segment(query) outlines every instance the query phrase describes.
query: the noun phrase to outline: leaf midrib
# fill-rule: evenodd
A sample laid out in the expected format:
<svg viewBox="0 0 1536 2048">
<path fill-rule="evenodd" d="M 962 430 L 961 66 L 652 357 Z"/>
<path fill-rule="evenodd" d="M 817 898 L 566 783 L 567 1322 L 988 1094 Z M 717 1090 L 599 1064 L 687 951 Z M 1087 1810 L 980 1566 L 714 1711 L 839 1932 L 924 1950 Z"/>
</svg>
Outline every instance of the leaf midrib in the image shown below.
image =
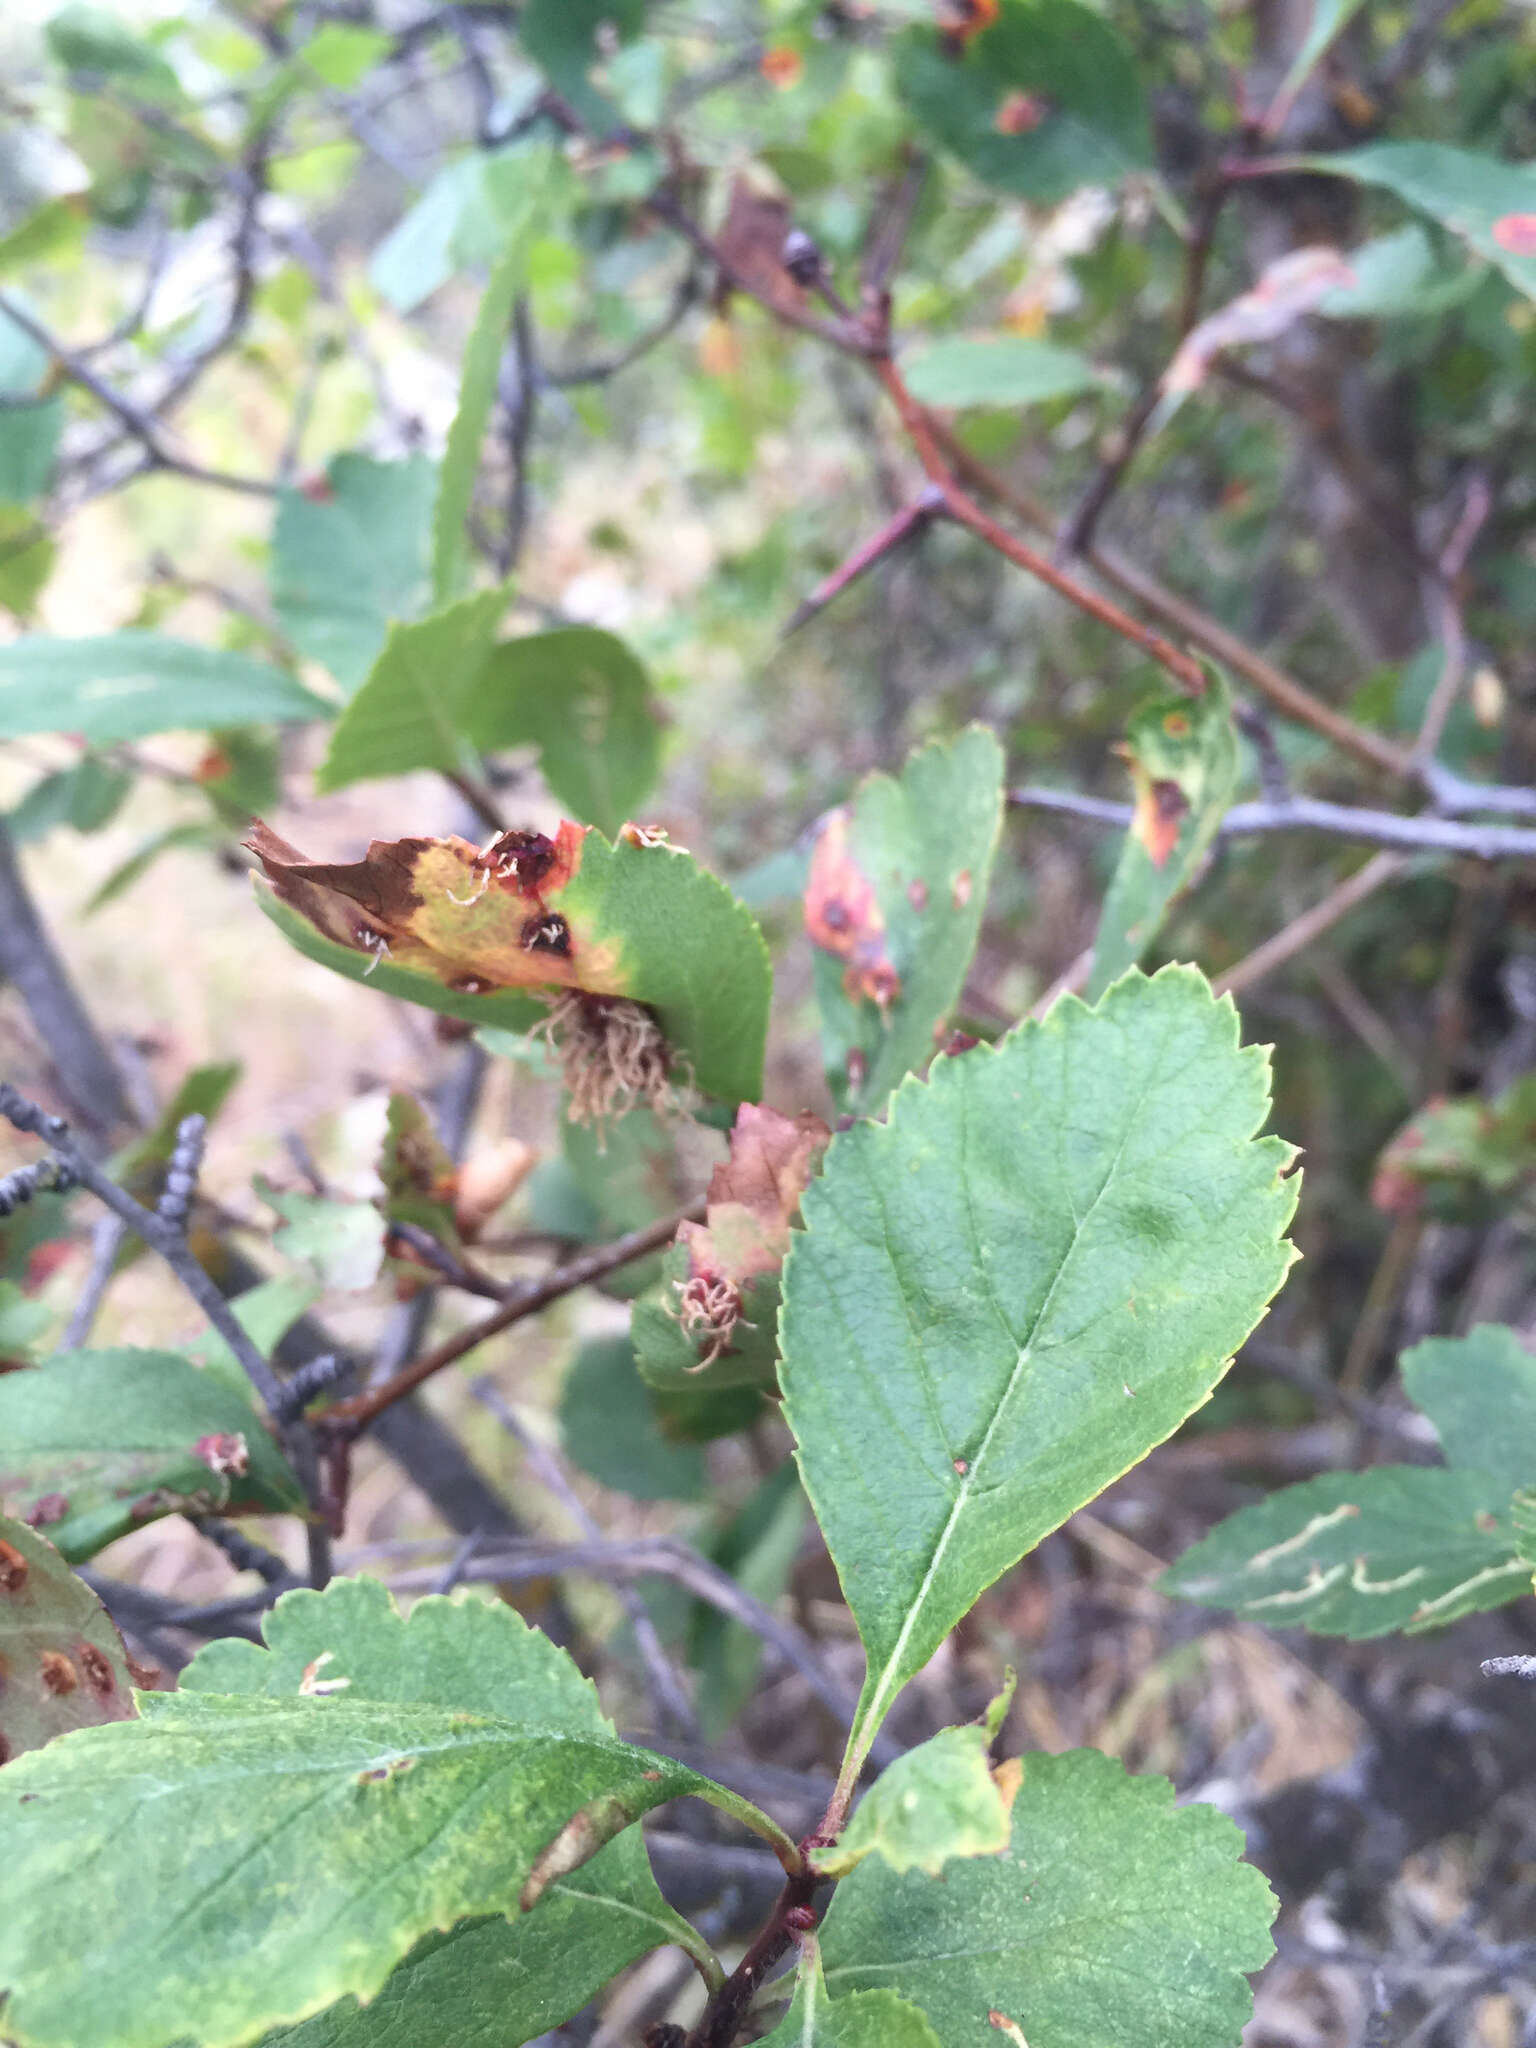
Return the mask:
<svg viewBox="0 0 1536 2048">
<path fill-rule="evenodd" d="M 975 1455 L 963 1476 L 919 1587 L 860 1719 L 859 1736 L 849 1744 L 851 1752 L 872 1738 L 899 1683 L 893 1676 L 921 1617 L 942 1561 L 979 1480 L 1000 1420 L 1010 1404 L 1038 1334 L 1064 1276 L 1077 1253 L 1085 1230 L 1118 1172 L 1130 1134 L 1142 1112 L 1160 1065 L 1149 1059 L 1133 1111 L 1123 1120 L 1120 1140 L 1095 1197 L 1081 1217 L 1074 1214 L 1073 1235 L 1034 1318 Z M 986 1272 L 986 1285 L 1001 1327 L 1012 1337 L 1011 1329 L 1001 1311 L 991 1276 L 981 1255 L 967 1195 L 967 1218 L 977 1253 L 976 1265 Z M 968 1090 L 962 1095 L 960 1120 L 963 1156 L 971 1099 Z M 968 1188 L 962 1156 L 961 1181 Z"/>
</svg>

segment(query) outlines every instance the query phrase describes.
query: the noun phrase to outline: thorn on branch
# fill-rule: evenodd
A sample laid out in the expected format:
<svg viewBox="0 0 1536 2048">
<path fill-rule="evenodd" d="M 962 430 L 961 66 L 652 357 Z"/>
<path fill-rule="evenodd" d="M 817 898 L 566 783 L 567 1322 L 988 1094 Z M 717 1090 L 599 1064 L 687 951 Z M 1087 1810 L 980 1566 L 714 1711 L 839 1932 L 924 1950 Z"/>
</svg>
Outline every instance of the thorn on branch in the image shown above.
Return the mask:
<svg viewBox="0 0 1536 2048">
<path fill-rule="evenodd" d="M 329 1352 L 310 1359 L 298 1367 L 284 1383 L 274 1416 L 278 1422 L 285 1423 L 297 1420 L 311 1401 L 334 1387 L 347 1376 L 351 1362 Z"/>
<path fill-rule="evenodd" d="M 18 1169 L 0 1178 L 0 1219 L 6 1218 L 40 1194 L 45 1192 L 66 1193 L 78 1184 L 68 1164 L 51 1158 L 44 1161 Z"/>
<path fill-rule="evenodd" d="M 178 1126 L 175 1145 L 167 1170 L 163 1189 L 156 1206 L 156 1213 L 161 1221 L 180 1231 L 185 1230 L 207 1139 L 207 1118 L 199 1113 L 183 1118 Z"/>
</svg>

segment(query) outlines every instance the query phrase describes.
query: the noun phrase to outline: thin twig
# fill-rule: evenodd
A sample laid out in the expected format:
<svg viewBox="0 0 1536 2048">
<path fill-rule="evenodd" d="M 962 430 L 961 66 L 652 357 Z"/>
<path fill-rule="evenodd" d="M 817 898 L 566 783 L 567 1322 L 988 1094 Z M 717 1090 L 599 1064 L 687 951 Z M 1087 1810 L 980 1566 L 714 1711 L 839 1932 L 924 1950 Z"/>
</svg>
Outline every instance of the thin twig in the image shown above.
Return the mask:
<svg viewBox="0 0 1536 2048">
<path fill-rule="evenodd" d="M 1317 904 L 1290 923 L 1212 983 L 1216 994 L 1237 993 L 1250 987 L 1303 950 L 1378 889 L 1401 876 L 1410 865 L 1407 855 L 1384 852 L 1374 855 L 1362 868 L 1339 884 Z"/>
<path fill-rule="evenodd" d="M 1080 581 L 999 525 L 962 487 L 948 463 L 930 415 L 911 396 L 893 362 L 886 358 L 877 362 L 875 370 L 897 410 L 928 477 L 941 491 L 947 513 L 1016 565 L 1037 578 L 1088 615 L 1115 632 L 1164 669 L 1190 694 L 1204 693 L 1206 677 L 1198 661 L 1124 612 L 1119 606 L 1087 589 Z"/>
<path fill-rule="evenodd" d="M 336 1403 L 316 1420 L 356 1432 L 362 1429 L 391 1404 L 504 1329 L 580 1287 L 595 1281 L 671 1241 L 682 1221 L 703 1216 L 702 1208 L 696 1205 L 584 1253 L 542 1279 L 517 1288 L 497 1311 L 449 1338 L 386 1381 L 364 1393 Z"/>
<path fill-rule="evenodd" d="M 127 1236 L 126 1226 L 119 1217 L 110 1214 L 98 1219 L 92 1234 L 91 1263 L 59 1343 L 60 1353 L 78 1350 L 86 1344 L 116 1269 L 119 1255 Z"/>
<path fill-rule="evenodd" d="M 1484 860 L 1536 858 L 1536 829 L 1471 823 L 1425 814 L 1409 816 L 1293 795 L 1283 800 L 1264 800 L 1234 805 L 1221 821 L 1220 836 L 1234 838 L 1307 830 L 1392 849 L 1470 857 Z M 1007 800 L 1013 807 L 1053 812 L 1127 830 L 1134 816 L 1132 806 L 1069 792 L 1033 787 L 1009 790 Z"/>
<path fill-rule="evenodd" d="M 935 514 L 945 509 L 943 496 L 937 486 L 930 484 L 914 501 L 898 510 L 876 533 L 860 545 L 800 603 L 782 629 L 781 638 L 787 639 L 844 591 L 876 566 L 926 529 Z"/>
<path fill-rule="evenodd" d="M 666 1654 L 644 1599 L 633 1586 L 624 1586 L 619 1595 L 643 1662 L 659 1724 L 689 1739 L 698 1737 L 699 1727 L 693 1705 L 679 1675 Z M 600 1542 L 603 1533 L 571 1483 L 554 1451 L 531 1431 L 488 1378 L 481 1378 L 471 1383 L 471 1392 L 515 1439 L 538 1480 L 557 1497 L 585 1537 Z"/>
<path fill-rule="evenodd" d="M 1485 478 L 1474 475 L 1467 491 L 1462 513 L 1437 562 L 1438 576 L 1425 579 L 1424 601 L 1434 621 L 1443 650 L 1442 669 L 1432 691 L 1411 753 L 1416 766 L 1435 757 L 1448 720 L 1465 681 L 1468 647 L 1462 606 L 1456 589 L 1474 542 L 1491 509 L 1492 496 Z"/>
<path fill-rule="evenodd" d="M 533 1539 L 487 1548 L 462 1575 L 465 1582 L 515 1583 L 566 1571 L 606 1579 L 668 1577 L 757 1636 L 803 1678 L 812 1692 L 844 1726 L 852 1719 L 856 1697 L 828 1673 L 817 1649 L 804 1632 L 750 1595 L 720 1567 L 676 1538 L 650 1537 L 626 1541 L 608 1540 L 566 1544 Z M 398 1574 L 389 1583 L 399 1593 L 429 1590 L 439 1568 L 427 1567 Z M 883 1734 L 870 1755 L 882 1767 L 903 1752 L 894 1740 Z"/>
<path fill-rule="evenodd" d="M 250 495 L 271 497 L 277 489 L 271 481 L 217 471 L 178 456 L 166 443 L 158 420 L 102 379 L 88 363 L 60 343 L 28 310 L 7 294 L 0 293 L 0 312 L 48 353 L 55 366 L 68 380 L 87 392 L 127 430 L 143 449 L 146 467 L 179 475 L 184 479 Z"/>
</svg>

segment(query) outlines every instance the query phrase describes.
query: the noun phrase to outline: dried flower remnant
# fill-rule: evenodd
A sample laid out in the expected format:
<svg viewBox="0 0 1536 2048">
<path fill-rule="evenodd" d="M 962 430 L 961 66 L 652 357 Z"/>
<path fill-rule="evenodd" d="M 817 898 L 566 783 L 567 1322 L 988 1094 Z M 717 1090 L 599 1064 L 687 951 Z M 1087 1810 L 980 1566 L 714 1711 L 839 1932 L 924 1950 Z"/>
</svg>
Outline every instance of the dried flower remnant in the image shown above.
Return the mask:
<svg viewBox="0 0 1536 2048">
<path fill-rule="evenodd" d="M 730 1156 L 712 1174 L 707 1197 L 707 1222 L 682 1224 L 676 1241 L 688 1258 L 688 1273 L 677 1280 L 679 1325 L 702 1347 L 698 1370 L 714 1362 L 730 1348 L 738 1327 L 757 1327 L 744 1314 L 744 1294 L 750 1283 L 777 1275 L 789 1247 L 791 1231 L 804 1190 L 819 1169 L 831 1133 L 823 1120 L 811 1112 L 790 1118 L 762 1105 L 742 1104 L 732 1133 Z"/>
<path fill-rule="evenodd" d="M 558 1059 L 569 1098 L 568 1112 L 572 1120 L 602 1130 L 608 1121 L 639 1105 L 663 1115 L 676 1101 L 673 1052 L 651 1010 L 628 999 L 570 990 L 557 997 L 539 1028 Z"/>
</svg>

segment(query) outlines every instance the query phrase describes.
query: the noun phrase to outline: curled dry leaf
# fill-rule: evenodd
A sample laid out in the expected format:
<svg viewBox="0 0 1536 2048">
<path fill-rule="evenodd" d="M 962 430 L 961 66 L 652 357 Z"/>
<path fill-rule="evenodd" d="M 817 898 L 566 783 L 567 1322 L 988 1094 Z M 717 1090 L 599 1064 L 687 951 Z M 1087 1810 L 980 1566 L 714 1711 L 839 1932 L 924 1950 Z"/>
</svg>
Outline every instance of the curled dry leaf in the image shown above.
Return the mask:
<svg viewBox="0 0 1536 2048">
<path fill-rule="evenodd" d="M 1164 400 L 1183 397 L 1200 387 L 1216 357 L 1227 349 L 1276 339 L 1334 289 L 1352 287 L 1357 281 L 1355 272 L 1341 252 L 1329 245 L 1311 245 L 1290 252 L 1265 268 L 1253 287 L 1196 325 L 1182 343 L 1165 372 L 1161 388 Z"/>
<path fill-rule="evenodd" d="M 534 831 L 505 831 L 480 850 L 456 836 L 372 842 L 362 861 L 313 863 L 258 822 L 249 841 L 272 887 L 271 913 L 298 949 L 342 972 L 465 1020 L 528 1029 L 540 1016 L 558 1042 L 575 1115 L 614 1115 L 634 1101 L 664 1102 L 680 1080 L 726 1102 L 749 1100 L 759 1094 L 771 977 L 763 937 L 743 905 L 689 855 L 652 832 L 626 826 L 612 843 L 598 830 L 565 821 L 553 838 Z"/>
<path fill-rule="evenodd" d="M 790 208 L 782 197 L 761 189 L 740 174 L 733 183 L 727 215 L 717 238 L 718 248 L 737 278 L 776 309 L 794 313 L 805 306 L 805 293 L 786 268 L 783 259 L 786 241 L 793 225 Z M 723 277 L 717 301 L 722 308 L 729 299 L 731 279 Z"/>
<path fill-rule="evenodd" d="M 683 1223 L 677 1241 L 687 1260 L 686 1274 L 677 1277 L 679 1322 L 703 1347 L 702 1365 L 712 1363 L 728 1348 L 743 1315 L 743 1294 L 752 1282 L 776 1277 L 788 1248 L 803 1191 L 818 1170 L 832 1133 L 814 1112 L 790 1118 L 764 1105 L 743 1104 L 737 1113 L 729 1158 L 715 1169 L 708 1188 L 706 1223 Z"/>
</svg>

